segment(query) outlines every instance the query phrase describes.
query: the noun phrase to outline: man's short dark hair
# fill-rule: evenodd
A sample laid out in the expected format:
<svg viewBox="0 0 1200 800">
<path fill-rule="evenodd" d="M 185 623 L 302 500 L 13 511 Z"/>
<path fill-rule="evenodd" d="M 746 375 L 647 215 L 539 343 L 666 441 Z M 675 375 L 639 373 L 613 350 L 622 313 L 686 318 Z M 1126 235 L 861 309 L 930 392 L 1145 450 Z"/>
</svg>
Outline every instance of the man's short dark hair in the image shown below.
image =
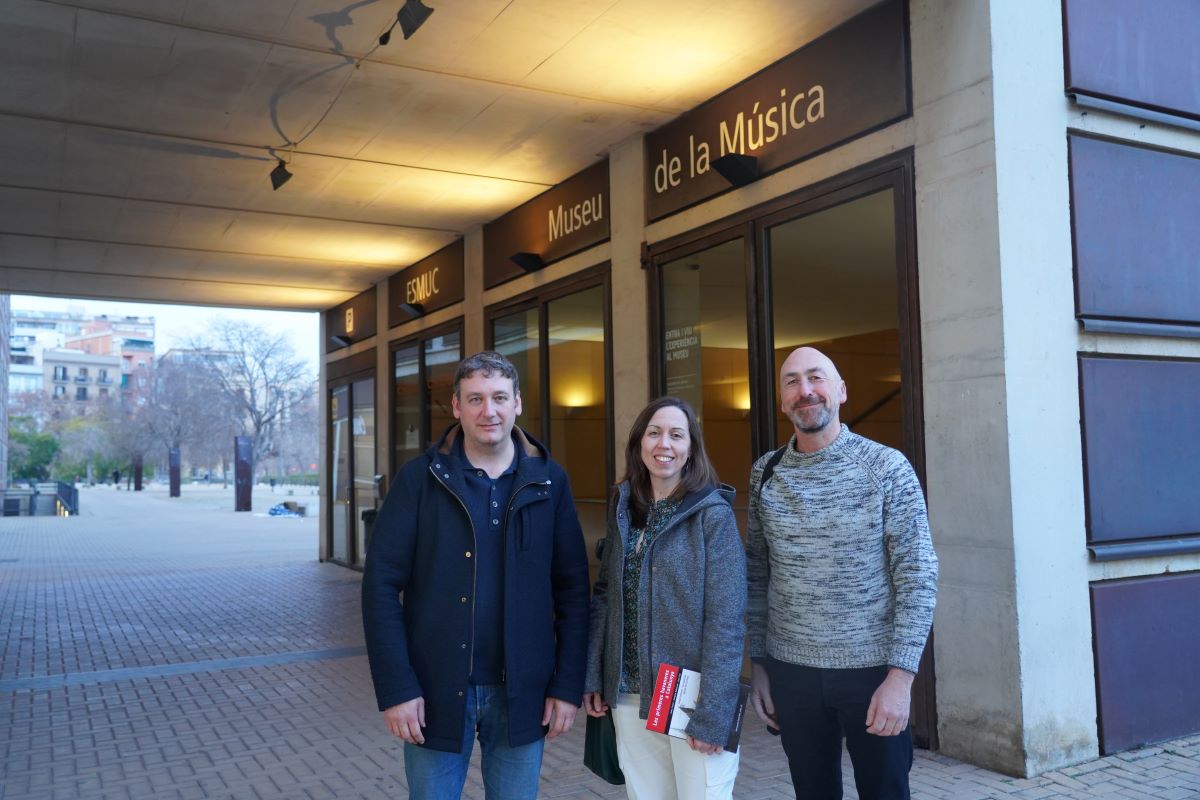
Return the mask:
<svg viewBox="0 0 1200 800">
<path fill-rule="evenodd" d="M 454 396 L 459 398 L 459 387 L 461 380 L 471 377 L 477 373 L 489 378 L 497 374 L 502 377 L 511 379 L 514 397 L 519 393 L 519 377 L 515 366 L 503 355 L 494 351 L 482 351 L 466 358 L 459 363 L 455 374 L 453 388 Z"/>
</svg>

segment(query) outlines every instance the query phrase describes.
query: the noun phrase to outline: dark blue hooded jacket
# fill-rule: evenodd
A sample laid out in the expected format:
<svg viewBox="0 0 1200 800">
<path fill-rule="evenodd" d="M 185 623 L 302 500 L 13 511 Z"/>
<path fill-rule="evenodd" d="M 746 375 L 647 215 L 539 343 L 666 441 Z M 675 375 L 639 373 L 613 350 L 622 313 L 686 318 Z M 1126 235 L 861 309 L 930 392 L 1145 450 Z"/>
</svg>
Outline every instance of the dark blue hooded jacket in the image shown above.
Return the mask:
<svg viewBox="0 0 1200 800">
<path fill-rule="evenodd" d="M 461 752 L 468 678 L 471 667 L 476 545 L 474 529 L 464 501 L 465 483 L 452 447 L 462 428 L 455 424 L 429 451 L 405 464 L 395 478 L 376 520 L 362 582 L 363 622 L 372 677 L 380 711 L 421 696 L 425 701 L 425 747 L 448 752 Z M 581 704 L 588 636 L 589 591 L 586 549 L 565 472 L 536 441 L 515 427 L 512 433 L 520 454 L 504 529 L 503 632 L 505 683 L 509 705 L 509 742 L 512 747 L 535 741 L 546 733 L 541 721 L 547 696 L 577 705 Z"/>
</svg>

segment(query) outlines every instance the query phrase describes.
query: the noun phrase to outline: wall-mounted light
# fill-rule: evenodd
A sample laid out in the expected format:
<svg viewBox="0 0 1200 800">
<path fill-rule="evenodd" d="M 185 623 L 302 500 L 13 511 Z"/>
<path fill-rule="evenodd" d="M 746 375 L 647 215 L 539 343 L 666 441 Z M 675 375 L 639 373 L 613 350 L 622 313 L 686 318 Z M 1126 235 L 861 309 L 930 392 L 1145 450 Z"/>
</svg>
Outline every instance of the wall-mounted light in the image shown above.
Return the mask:
<svg viewBox="0 0 1200 800">
<path fill-rule="evenodd" d="M 712 161 L 711 166 L 734 187 L 742 187 L 760 178 L 760 169 L 757 157 L 734 153 L 729 153 Z"/>
<path fill-rule="evenodd" d="M 353 342 L 348 336 L 334 334 L 329 337 L 329 338 L 332 343 L 339 347 L 347 347 Z"/>
<path fill-rule="evenodd" d="M 414 303 L 404 302 L 399 304 L 400 310 L 410 315 L 419 317 L 424 315 L 425 311 L 423 305 L 419 303 Z"/>
<path fill-rule="evenodd" d="M 527 252 L 521 251 L 510 256 L 510 260 L 527 273 L 532 273 L 541 269 L 545 266 L 545 262 L 539 254 L 531 252 Z"/>
<path fill-rule="evenodd" d="M 278 189 L 293 177 L 286 167 L 286 163 L 281 159 L 277 159 L 277 166 L 269 173 L 273 191 Z"/>
<path fill-rule="evenodd" d="M 409 39 L 421 26 L 434 11 L 419 0 L 407 0 L 397 13 L 397 18 L 405 40 Z"/>
</svg>

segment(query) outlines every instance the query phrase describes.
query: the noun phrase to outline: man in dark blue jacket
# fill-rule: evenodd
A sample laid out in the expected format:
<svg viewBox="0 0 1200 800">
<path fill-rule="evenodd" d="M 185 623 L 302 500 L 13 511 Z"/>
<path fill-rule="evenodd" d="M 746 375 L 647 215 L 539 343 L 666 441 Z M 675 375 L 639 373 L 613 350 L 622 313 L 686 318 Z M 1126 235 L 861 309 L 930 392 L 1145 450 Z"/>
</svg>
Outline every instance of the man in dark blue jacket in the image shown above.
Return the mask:
<svg viewBox="0 0 1200 800">
<path fill-rule="evenodd" d="M 433 447 L 401 468 L 379 512 L 365 566 L 362 603 L 367 649 L 378 703 L 390 732 L 405 741 L 404 760 L 411 799 L 460 798 L 476 733 L 479 737 L 487 798 L 507 800 L 536 797 L 544 740 L 569 730 L 582 699 L 588 631 L 588 569 L 584 542 L 566 476 L 542 446 L 514 425 L 522 407 L 516 368 L 499 353 L 483 352 L 463 360 L 456 371 L 452 404 L 457 423 Z"/>
</svg>

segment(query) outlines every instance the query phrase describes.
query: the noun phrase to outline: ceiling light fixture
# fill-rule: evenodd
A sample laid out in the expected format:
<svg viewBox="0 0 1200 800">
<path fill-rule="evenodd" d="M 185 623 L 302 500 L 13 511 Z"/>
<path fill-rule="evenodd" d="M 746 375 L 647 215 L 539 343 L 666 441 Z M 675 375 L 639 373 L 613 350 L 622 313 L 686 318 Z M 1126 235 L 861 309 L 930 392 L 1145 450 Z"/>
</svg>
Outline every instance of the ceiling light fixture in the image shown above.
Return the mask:
<svg viewBox="0 0 1200 800">
<path fill-rule="evenodd" d="M 510 260 L 527 273 L 533 273 L 543 268 L 545 263 L 541 256 L 537 253 L 521 251 L 510 256 Z"/>
<path fill-rule="evenodd" d="M 742 187 L 760 178 L 760 169 L 757 157 L 734 153 L 730 153 L 712 161 L 711 166 L 734 187 Z"/>
<path fill-rule="evenodd" d="M 273 191 L 277 190 L 293 177 L 286 167 L 286 163 L 281 159 L 277 159 L 277 166 L 269 173 Z"/>
<path fill-rule="evenodd" d="M 421 26 L 434 11 L 418 0 L 407 0 L 397 13 L 397 20 L 401 28 L 405 40 L 409 39 Z"/>
</svg>

